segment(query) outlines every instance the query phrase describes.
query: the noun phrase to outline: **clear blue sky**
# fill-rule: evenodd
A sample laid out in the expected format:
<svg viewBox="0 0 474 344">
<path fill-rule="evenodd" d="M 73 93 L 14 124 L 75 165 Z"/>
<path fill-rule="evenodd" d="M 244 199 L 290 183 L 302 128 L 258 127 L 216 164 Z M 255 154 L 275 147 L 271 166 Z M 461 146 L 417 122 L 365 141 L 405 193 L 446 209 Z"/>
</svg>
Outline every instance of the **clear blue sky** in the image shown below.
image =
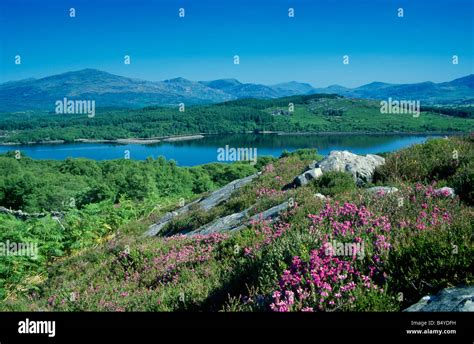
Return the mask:
<svg viewBox="0 0 474 344">
<path fill-rule="evenodd" d="M 346 86 L 356 86 L 374 81 L 407 83 L 431 80 L 436 82 L 445 81 L 473 73 L 474 29 L 473 0 L 203 0 L 0 0 L 0 82 L 43 76 L 86 68 L 95 68 L 121 75 L 151 80 L 161 80 L 180 76 L 193 80 L 209 80 L 221 78 L 236 78 L 244 82 L 273 83 L 295 80 L 310 83 L 317 87 L 338 84 Z M 123 55 L 131 55 L 132 65 L 123 65 Z M 350 65 L 343 65 L 341 57 L 346 54 L 350 56 Z M 177 17 L 180 6 L 186 9 L 185 19 Z M 454 54 L 459 55 L 459 65 L 452 65 L 451 58 Z M 237 66 L 233 64 L 233 55 L 240 55 L 241 64 Z M 69 7 L 76 8 L 76 18 L 69 18 Z M 288 7 L 295 8 L 295 18 L 288 18 Z M 398 7 L 404 7 L 404 18 L 397 18 Z M 21 54 L 22 62 L 20 66 L 14 64 L 14 57 Z"/>
</svg>

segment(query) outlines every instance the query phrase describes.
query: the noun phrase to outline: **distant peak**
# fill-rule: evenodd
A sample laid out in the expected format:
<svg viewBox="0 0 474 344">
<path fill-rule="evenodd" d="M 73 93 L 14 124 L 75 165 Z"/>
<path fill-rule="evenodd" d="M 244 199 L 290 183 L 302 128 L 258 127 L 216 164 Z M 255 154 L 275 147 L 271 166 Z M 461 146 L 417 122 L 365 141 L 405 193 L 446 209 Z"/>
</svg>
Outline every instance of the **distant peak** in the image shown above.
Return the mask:
<svg viewBox="0 0 474 344">
<path fill-rule="evenodd" d="M 73 71 L 65 73 L 62 74 L 67 74 L 71 73 L 72 74 L 112 74 L 101 70 L 90 68 L 85 68 L 87 69 L 82 69 L 77 71 Z"/>
<path fill-rule="evenodd" d="M 234 78 L 225 78 L 223 79 L 219 79 L 208 81 L 203 82 L 203 83 L 211 85 L 224 85 L 222 84 L 229 85 L 241 85 L 242 83 L 238 80 Z"/>
<path fill-rule="evenodd" d="M 164 82 L 175 83 L 191 82 L 189 80 L 182 77 L 175 77 L 177 78 L 167 79 L 169 80 L 164 80 Z"/>
<path fill-rule="evenodd" d="M 231 83 L 240 84 L 242 83 L 238 80 L 234 78 L 226 78 L 224 79 L 220 79 L 218 80 L 227 82 Z"/>
</svg>

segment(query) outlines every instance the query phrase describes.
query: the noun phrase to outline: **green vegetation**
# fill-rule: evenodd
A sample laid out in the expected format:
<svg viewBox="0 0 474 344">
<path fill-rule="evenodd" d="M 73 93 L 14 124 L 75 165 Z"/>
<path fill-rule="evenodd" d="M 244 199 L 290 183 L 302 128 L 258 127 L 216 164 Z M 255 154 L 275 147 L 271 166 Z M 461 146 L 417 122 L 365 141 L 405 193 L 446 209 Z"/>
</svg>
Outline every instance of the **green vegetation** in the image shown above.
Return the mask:
<svg viewBox="0 0 474 344">
<path fill-rule="evenodd" d="M 103 197 L 90 197 L 77 209 L 65 209 L 64 229 L 51 217 L 23 221 L 4 214 L 0 220 L 1 240 L 31 240 L 39 243 L 40 259 L 34 262 L 24 257 L 0 257 L 7 262 L 0 273 L 2 296 L 1 308 L 8 310 L 115 311 L 398 311 L 417 301 L 420 297 L 445 287 L 474 283 L 473 209 L 465 196 L 451 198 L 434 193 L 434 178 L 438 185 L 472 185 L 472 168 L 473 140 L 468 138 L 435 139 L 388 155 L 386 165 L 378 169 L 375 183 L 396 186 L 400 191 L 395 194 L 372 194 L 354 186 L 353 180 L 343 173 L 331 173 L 303 187 L 283 190 L 311 162 L 321 158 L 312 150 L 285 153 L 278 159 L 260 160 L 258 166 L 262 173 L 256 180 L 235 192 L 230 199 L 206 213 L 195 206 L 187 216 L 176 217 L 167 230 L 171 235 L 196 228 L 216 218 L 251 208 L 251 216 L 291 198 L 292 204 L 274 224 L 260 218 L 239 231 L 207 235 L 143 238 L 140 234 L 165 211 L 179 207 L 179 197 L 185 197 L 187 201 L 230 180 L 254 172 L 254 168 L 244 164 L 221 165 L 215 164 L 186 169 L 163 160 L 141 162 L 117 161 L 97 163 L 81 160 L 65 162 L 15 161 L 13 157 L 2 157 L 2 164 L 9 166 L 12 175 L 34 174 L 41 168 L 52 176 L 74 178 L 79 182 L 106 185 Z M 327 254 L 328 244 L 334 241 L 345 243 L 364 243 L 364 250 L 341 256 Z M 128 193 L 122 178 L 111 179 L 107 172 L 126 176 L 128 170 L 142 174 L 134 191 Z M 458 162 L 454 167 L 451 163 L 453 148 L 458 151 Z M 18 200 L 34 209 L 39 209 L 36 203 L 28 203 L 28 197 Z M 322 200 L 314 195 L 315 191 L 331 196 L 330 200 Z M 56 185 L 55 178 L 46 178 L 44 188 Z M 37 184 L 22 182 L 15 189 L 20 197 L 23 185 Z M 77 196 L 72 189 L 64 198 Z M 164 179 L 174 186 L 166 190 Z M 156 210 L 156 198 L 163 206 Z"/>
<path fill-rule="evenodd" d="M 435 180 L 439 186 L 448 185 L 454 188 L 457 194 L 468 204 L 474 204 L 474 150 L 473 148 L 474 138 L 471 136 L 463 139 L 454 137 L 450 139 L 429 140 L 424 144 L 410 147 L 389 155 L 385 165 L 377 169 L 373 179 L 380 183 L 397 183 L 405 181 L 428 183 Z"/>
<path fill-rule="evenodd" d="M 315 191 L 324 195 L 334 196 L 345 192 L 354 191 L 356 188 L 356 184 L 352 177 L 348 174 L 343 172 L 329 172 L 324 174 L 319 178 L 312 183 Z"/>
<path fill-rule="evenodd" d="M 444 112 L 436 108 L 428 108 L 417 117 L 407 114 L 380 114 L 380 102 L 367 100 L 341 98 L 335 95 L 308 95 L 266 100 L 246 99 L 211 105 L 188 106 L 184 113 L 175 108 L 159 107 L 149 107 L 139 110 L 102 109 L 92 118 L 82 115 L 61 115 L 46 113 L 20 113 L 2 114 L 2 120 L 0 124 L 0 142 L 14 142 L 21 143 L 60 140 L 71 142 L 77 139 L 103 139 L 110 140 L 122 138 L 147 138 L 202 133 L 219 134 L 269 131 L 292 132 L 406 132 L 451 132 L 455 133 L 472 131 L 474 127 L 474 119 L 469 115 L 464 115 L 467 110 L 448 109 Z M 294 111 L 286 115 L 271 115 L 277 110 L 288 111 L 290 103 L 294 105 Z"/>
<path fill-rule="evenodd" d="M 0 270 L 0 298 L 4 298 L 7 294 L 34 289 L 36 284 L 42 282 L 48 264 L 59 258 L 99 244 L 114 234 L 129 221 L 160 214 L 182 202 L 187 202 L 198 195 L 222 186 L 231 181 L 254 173 L 259 165 L 253 166 L 244 163 L 228 164 L 211 164 L 188 168 L 177 167 L 173 161 L 167 161 L 161 157 L 155 160 L 149 159 L 145 161 L 119 160 L 100 162 L 84 159 L 68 159 L 64 161 L 38 161 L 25 157 L 16 160 L 15 154 L 8 153 L 0 157 L 0 206 L 32 213 L 47 211 L 62 211 L 64 216 L 56 220 L 50 216 L 39 218 L 16 219 L 10 215 L 0 214 L 0 242 L 37 243 L 40 255 L 35 261 L 27 257 L 0 257 L 3 261 Z"/>
</svg>

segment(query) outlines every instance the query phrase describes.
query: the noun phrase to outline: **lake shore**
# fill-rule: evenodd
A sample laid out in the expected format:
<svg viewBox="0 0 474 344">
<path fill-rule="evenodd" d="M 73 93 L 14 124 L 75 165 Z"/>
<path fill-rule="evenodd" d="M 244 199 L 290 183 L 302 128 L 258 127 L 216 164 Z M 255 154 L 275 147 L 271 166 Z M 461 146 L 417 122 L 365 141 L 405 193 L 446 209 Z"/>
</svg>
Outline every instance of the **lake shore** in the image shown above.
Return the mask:
<svg viewBox="0 0 474 344">
<path fill-rule="evenodd" d="M 174 142 L 201 139 L 205 137 L 203 134 L 197 134 L 193 135 L 168 136 L 156 138 L 135 138 L 113 139 L 76 139 L 72 142 L 67 142 L 64 140 L 37 141 L 33 141 L 25 143 L 20 143 L 12 142 L 0 143 L 0 146 L 12 146 L 27 145 L 50 144 L 56 144 L 79 143 L 98 143 L 121 144 L 141 144 L 145 145 L 156 144 L 162 142 Z"/>
<path fill-rule="evenodd" d="M 245 134 L 223 135 L 178 136 L 165 138 L 159 138 L 160 143 L 154 144 L 144 144 L 144 140 L 135 140 L 105 142 L 101 140 L 95 143 L 90 140 L 60 144 L 40 144 L 32 145 L 0 146 L 0 154 L 16 150 L 21 151 L 22 155 L 35 159 L 62 160 L 69 158 L 84 158 L 96 160 L 107 160 L 120 159 L 127 155 L 134 160 L 143 160 L 151 157 L 156 158 L 160 156 L 174 160 L 181 166 L 194 166 L 218 161 L 218 152 L 220 148 L 227 146 L 237 148 L 251 148 L 258 152 L 258 156 L 271 156 L 278 157 L 285 151 L 293 151 L 299 149 L 316 149 L 322 155 L 327 155 L 333 150 L 348 150 L 357 154 L 377 154 L 397 150 L 417 143 L 421 143 L 432 137 L 443 137 L 439 135 L 343 135 L 339 133 L 335 135 L 278 135 L 274 134 L 254 135 Z"/>
<path fill-rule="evenodd" d="M 84 138 L 76 139 L 72 142 L 68 142 L 64 140 L 49 140 L 33 141 L 25 143 L 13 142 L 8 142 L 0 143 L 0 146 L 14 146 L 29 145 L 52 144 L 83 143 L 97 143 L 120 144 L 134 144 L 151 145 L 163 142 L 176 142 L 202 139 L 209 136 L 244 134 L 247 135 L 265 135 L 288 136 L 348 136 L 367 135 L 374 136 L 381 135 L 388 136 L 392 135 L 405 136 L 427 135 L 426 136 L 434 135 L 438 136 L 469 135 L 469 132 L 445 132 L 441 131 L 421 132 L 400 132 L 396 131 L 386 132 L 344 132 L 336 131 L 314 132 L 293 132 L 271 131 L 264 131 L 256 133 L 252 132 L 238 133 L 203 133 L 188 135 L 167 136 L 152 138 L 131 138 L 109 139 L 88 139 Z"/>
</svg>

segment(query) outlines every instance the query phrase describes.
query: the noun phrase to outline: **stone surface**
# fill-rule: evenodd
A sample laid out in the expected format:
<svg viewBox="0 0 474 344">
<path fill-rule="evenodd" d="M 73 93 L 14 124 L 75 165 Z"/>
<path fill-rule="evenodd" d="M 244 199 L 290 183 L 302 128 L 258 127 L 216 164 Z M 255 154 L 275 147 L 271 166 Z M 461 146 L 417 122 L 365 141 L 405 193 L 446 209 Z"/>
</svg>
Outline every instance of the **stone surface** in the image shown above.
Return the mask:
<svg viewBox="0 0 474 344">
<path fill-rule="evenodd" d="M 382 195 L 394 193 L 399 191 L 400 190 L 394 187 L 382 186 L 376 186 L 378 187 L 373 187 L 366 189 L 367 192 L 375 194 L 380 194 Z"/>
<path fill-rule="evenodd" d="M 326 200 L 327 198 L 326 196 L 320 193 L 316 193 L 315 192 L 314 197 L 318 198 L 322 200 Z"/>
<path fill-rule="evenodd" d="M 284 202 L 280 204 L 248 218 L 248 214 L 252 207 L 245 210 L 239 213 L 235 213 L 225 217 L 216 219 L 212 222 L 201 227 L 191 232 L 185 234 L 194 235 L 209 234 L 219 232 L 233 231 L 241 229 L 249 224 L 250 222 L 263 219 L 269 221 L 270 223 L 276 220 L 281 212 L 287 209 L 289 206 L 289 202 Z"/>
<path fill-rule="evenodd" d="M 257 173 L 250 176 L 233 181 L 221 188 L 213 192 L 208 196 L 197 200 L 164 215 L 154 224 L 150 226 L 148 230 L 145 232 L 145 236 L 157 236 L 165 226 L 176 216 L 187 213 L 192 205 L 196 205 L 206 211 L 211 209 L 229 198 L 234 191 L 246 185 L 256 178 L 261 173 Z"/>
<path fill-rule="evenodd" d="M 317 168 L 311 168 L 295 178 L 293 184 L 297 187 L 303 186 L 309 183 L 311 180 L 319 178 L 323 173 L 321 169 L 322 168 L 315 167 Z"/>
<path fill-rule="evenodd" d="M 372 178 L 375 168 L 385 163 L 385 158 L 371 154 L 364 156 L 354 154 L 348 151 L 332 151 L 327 157 L 318 163 L 318 165 L 321 169 L 323 173 L 334 171 L 348 172 L 353 176 L 358 185 L 361 185 L 372 181 Z"/>
<path fill-rule="evenodd" d="M 441 290 L 438 294 L 434 295 L 425 296 L 418 302 L 404 310 L 407 312 L 474 312 L 474 286 L 466 286 L 464 287 L 448 288 Z"/>
<path fill-rule="evenodd" d="M 14 210 L 6 208 L 2 206 L 0 206 L 0 214 L 8 214 L 16 217 L 20 219 L 37 218 L 39 218 L 49 216 L 61 218 L 64 217 L 64 213 L 56 211 L 37 213 L 30 213 L 24 212 L 21 210 Z"/>
<path fill-rule="evenodd" d="M 441 196 L 453 198 L 456 194 L 454 189 L 450 187 L 441 187 L 443 188 L 436 189 L 434 190 L 434 194 L 437 196 Z"/>
</svg>

